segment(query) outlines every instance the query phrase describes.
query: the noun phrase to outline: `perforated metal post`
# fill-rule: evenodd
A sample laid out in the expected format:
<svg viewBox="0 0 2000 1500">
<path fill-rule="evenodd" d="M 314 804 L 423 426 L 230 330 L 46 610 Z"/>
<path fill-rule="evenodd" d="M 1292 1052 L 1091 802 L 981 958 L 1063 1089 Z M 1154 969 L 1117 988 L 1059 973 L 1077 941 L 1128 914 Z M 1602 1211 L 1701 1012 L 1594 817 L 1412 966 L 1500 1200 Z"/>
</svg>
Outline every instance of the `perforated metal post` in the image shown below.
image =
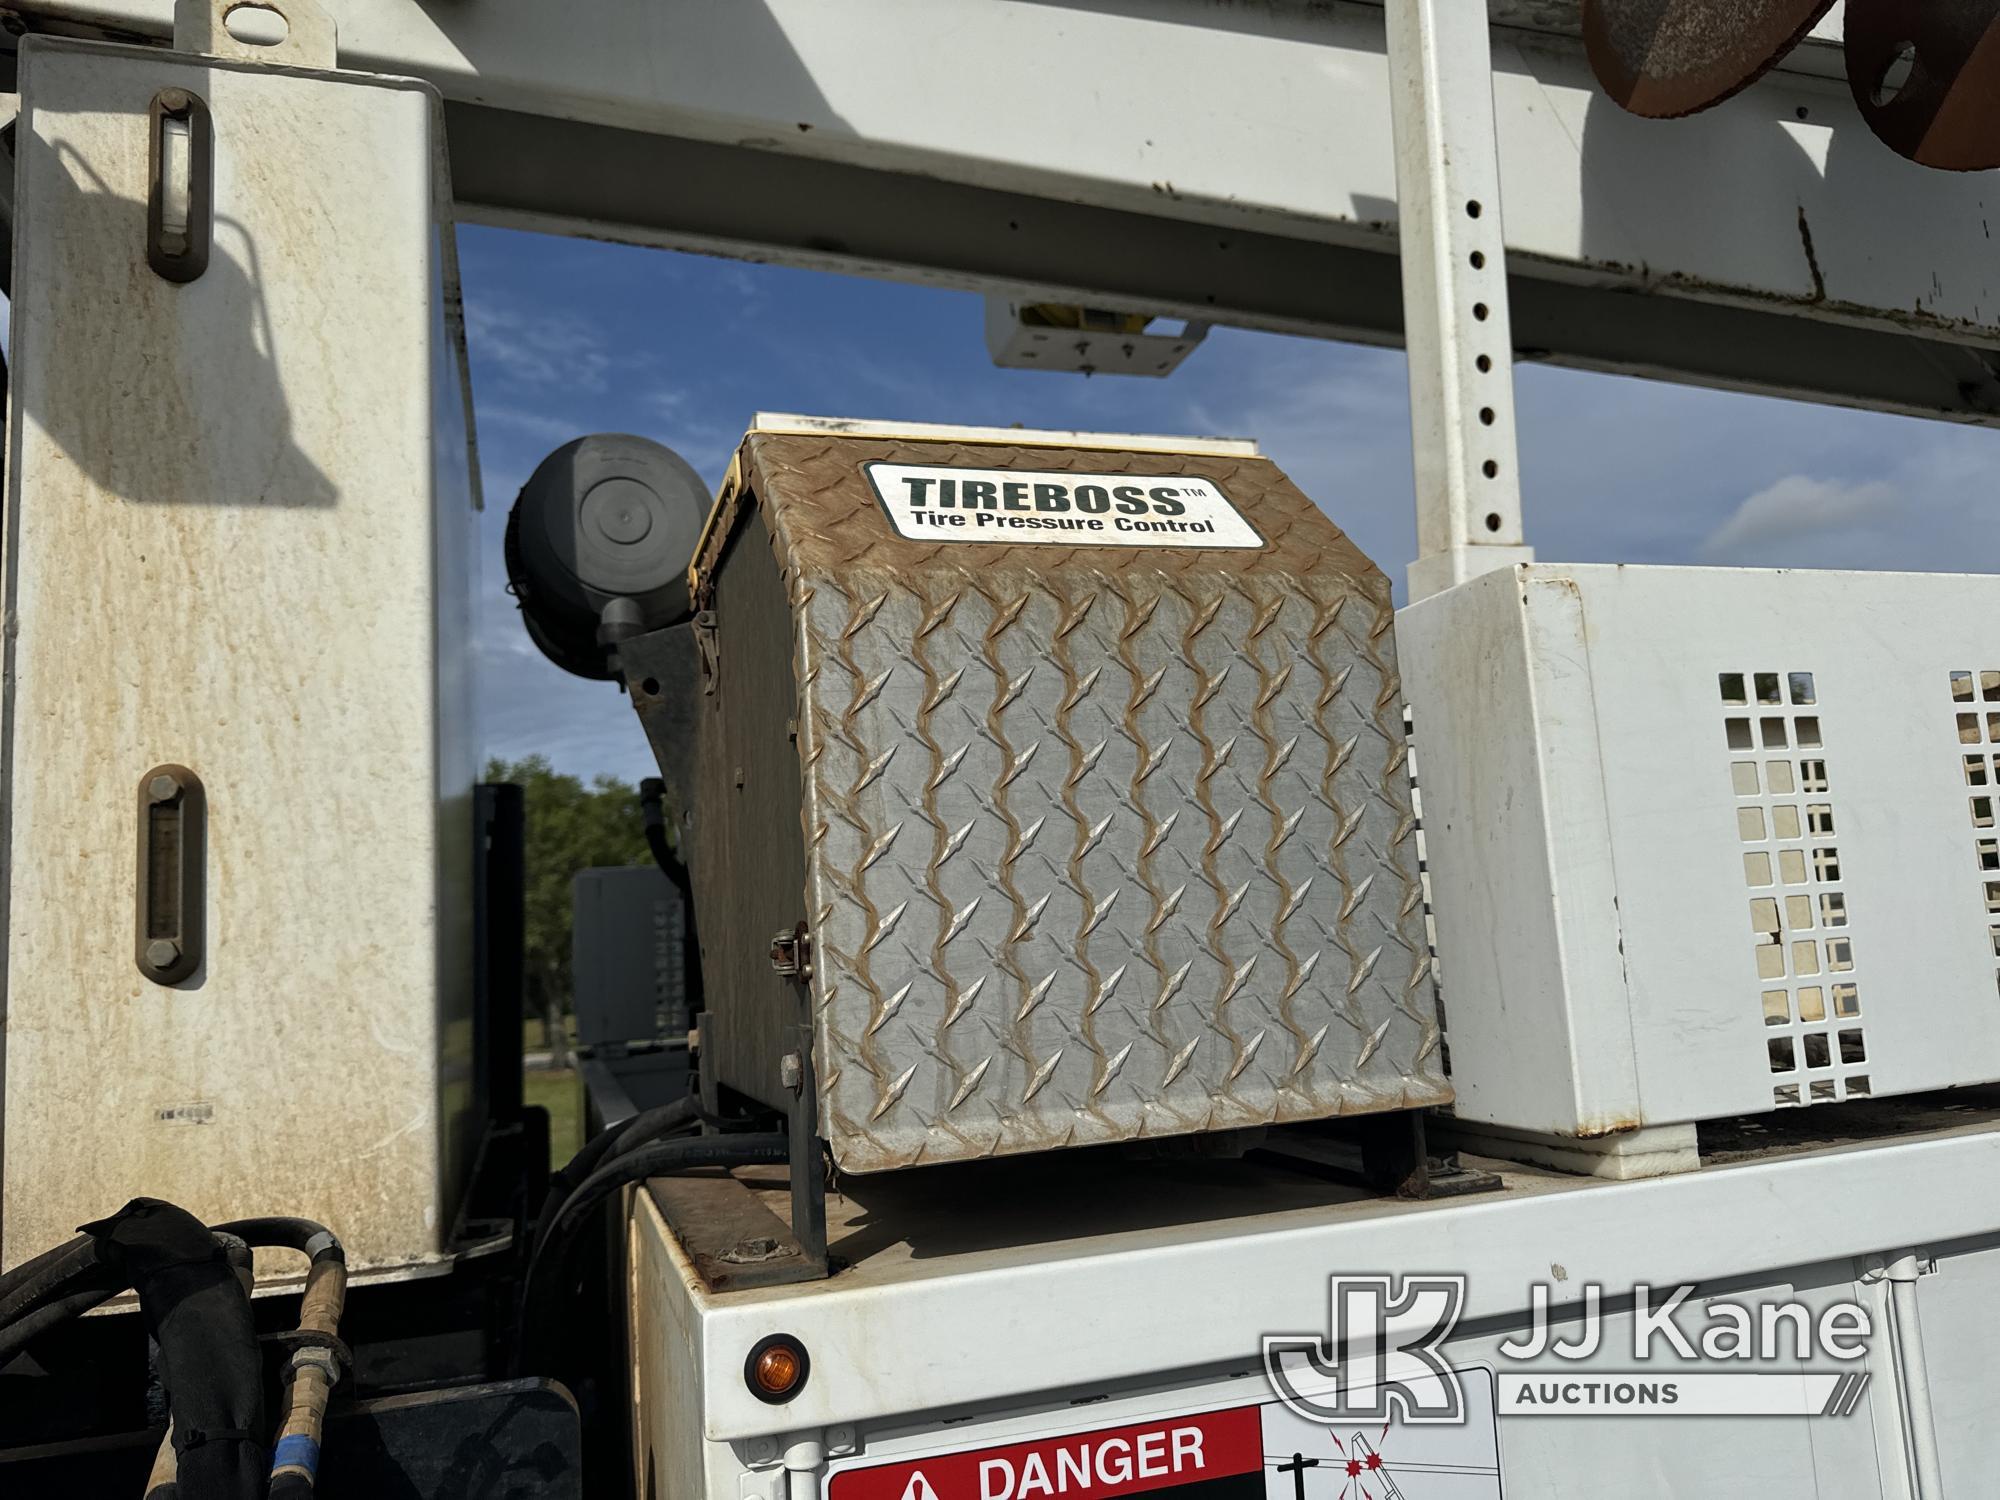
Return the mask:
<svg viewBox="0 0 2000 1500">
<path fill-rule="evenodd" d="M 1484 5 L 1470 0 L 1391 0 L 1386 7 L 1405 325 L 1416 485 L 1419 555 L 1409 572 L 1409 597 L 1417 600 L 1495 568 L 1533 559 L 1522 540 L 1511 365 L 1511 344 L 1489 41 Z"/>
</svg>

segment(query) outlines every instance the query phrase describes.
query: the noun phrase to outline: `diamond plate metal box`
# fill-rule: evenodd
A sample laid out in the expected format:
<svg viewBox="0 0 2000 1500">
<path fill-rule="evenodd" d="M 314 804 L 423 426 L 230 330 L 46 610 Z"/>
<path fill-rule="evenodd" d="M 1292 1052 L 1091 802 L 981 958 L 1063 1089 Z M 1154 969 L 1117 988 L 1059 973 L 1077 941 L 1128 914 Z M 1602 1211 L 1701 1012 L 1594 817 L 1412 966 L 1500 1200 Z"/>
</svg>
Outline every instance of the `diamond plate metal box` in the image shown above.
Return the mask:
<svg viewBox="0 0 2000 1500">
<path fill-rule="evenodd" d="M 854 1172 L 1448 1102 L 1423 922 L 1388 580 L 1270 461 L 1251 457 L 755 431 L 744 441 L 695 566 L 706 642 L 692 841 L 708 995 L 703 1064 L 731 1089 L 781 1103 L 780 1056 L 810 1038 L 822 1132 L 841 1168 Z M 875 463 L 1212 483 L 1256 535 L 1243 547 L 982 543 L 901 536 L 866 472 Z M 813 940 L 809 989 L 774 976 L 767 935 L 797 923 Z"/>
</svg>

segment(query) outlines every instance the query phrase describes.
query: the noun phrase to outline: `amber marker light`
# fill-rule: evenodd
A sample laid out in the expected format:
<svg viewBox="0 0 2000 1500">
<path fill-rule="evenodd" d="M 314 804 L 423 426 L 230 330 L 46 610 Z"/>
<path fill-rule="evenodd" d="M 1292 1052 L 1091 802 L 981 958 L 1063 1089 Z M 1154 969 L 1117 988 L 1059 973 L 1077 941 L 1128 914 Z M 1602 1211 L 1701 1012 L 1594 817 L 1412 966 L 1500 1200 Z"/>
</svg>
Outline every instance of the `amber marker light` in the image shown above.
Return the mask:
<svg viewBox="0 0 2000 1500">
<path fill-rule="evenodd" d="M 791 1400 L 803 1387 L 810 1371 L 810 1362 L 804 1346 L 791 1335 L 769 1335 L 753 1346 L 745 1362 L 745 1379 L 751 1393 L 764 1402 L 778 1404 Z"/>
</svg>

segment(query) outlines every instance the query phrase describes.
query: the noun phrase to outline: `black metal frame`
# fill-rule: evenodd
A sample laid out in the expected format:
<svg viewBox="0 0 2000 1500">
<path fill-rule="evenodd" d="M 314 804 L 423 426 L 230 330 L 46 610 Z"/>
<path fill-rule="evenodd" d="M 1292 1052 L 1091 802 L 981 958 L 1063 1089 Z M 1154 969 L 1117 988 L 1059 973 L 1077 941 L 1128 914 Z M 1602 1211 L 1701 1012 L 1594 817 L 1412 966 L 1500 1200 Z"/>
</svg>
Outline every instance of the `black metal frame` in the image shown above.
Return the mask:
<svg viewBox="0 0 2000 1500">
<path fill-rule="evenodd" d="M 781 1108 L 790 1145 L 790 1224 L 776 1218 L 749 1188 L 717 1189 L 714 1179 L 656 1183 L 652 1193 L 667 1222 L 714 1289 L 774 1285 L 821 1279 L 828 1275 L 825 1151 L 819 1137 L 812 1041 L 809 1028 L 802 1028 L 790 1048 L 800 1063 L 789 1103 Z M 701 699 L 699 644 L 694 621 L 657 630 L 628 632 L 607 625 L 608 646 L 659 767 L 672 807 L 686 808 L 686 788 L 680 777 L 693 752 L 695 714 Z M 691 926 L 688 941 L 698 942 Z"/>
</svg>

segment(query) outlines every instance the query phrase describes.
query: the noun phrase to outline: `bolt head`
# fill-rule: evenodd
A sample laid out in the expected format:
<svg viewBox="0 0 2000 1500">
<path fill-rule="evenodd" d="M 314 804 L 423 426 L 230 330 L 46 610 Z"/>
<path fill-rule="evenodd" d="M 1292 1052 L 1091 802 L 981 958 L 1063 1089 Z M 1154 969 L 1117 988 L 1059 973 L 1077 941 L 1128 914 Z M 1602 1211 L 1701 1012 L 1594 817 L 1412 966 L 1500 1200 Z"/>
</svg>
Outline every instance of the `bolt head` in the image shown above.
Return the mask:
<svg viewBox="0 0 2000 1500">
<path fill-rule="evenodd" d="M 157 98 L 162 111 L 172 114 L 179 114 L 189 109 L 192 101 L 187 92 L 176 87 L 162 91 Z"/>
<path fill-rule="evenodd" d="M 152 940 L 148 943 L 145 951 L 148 964 L 157 969 L 165 969 L 179 960 L 183 953 L 176 941 L 162 938 Z"/>
<path fill-rule="evenodd" d="M 780 1059 L 780 1078 L 781 1086 L 796 1093 L 801 1087 L 803 1078 L 803 1064 L 801 1056 L 796 1053 L 788 1053 Z"/>
<path fill-rule="evenodd" d="M 169 774 L 161 773 L 150 778 L 147 789 L 149 797 L 156 802 L 167 802 L 175 800 L 180 796 L 182 789 L 180 782 Z"/>
</svg>

